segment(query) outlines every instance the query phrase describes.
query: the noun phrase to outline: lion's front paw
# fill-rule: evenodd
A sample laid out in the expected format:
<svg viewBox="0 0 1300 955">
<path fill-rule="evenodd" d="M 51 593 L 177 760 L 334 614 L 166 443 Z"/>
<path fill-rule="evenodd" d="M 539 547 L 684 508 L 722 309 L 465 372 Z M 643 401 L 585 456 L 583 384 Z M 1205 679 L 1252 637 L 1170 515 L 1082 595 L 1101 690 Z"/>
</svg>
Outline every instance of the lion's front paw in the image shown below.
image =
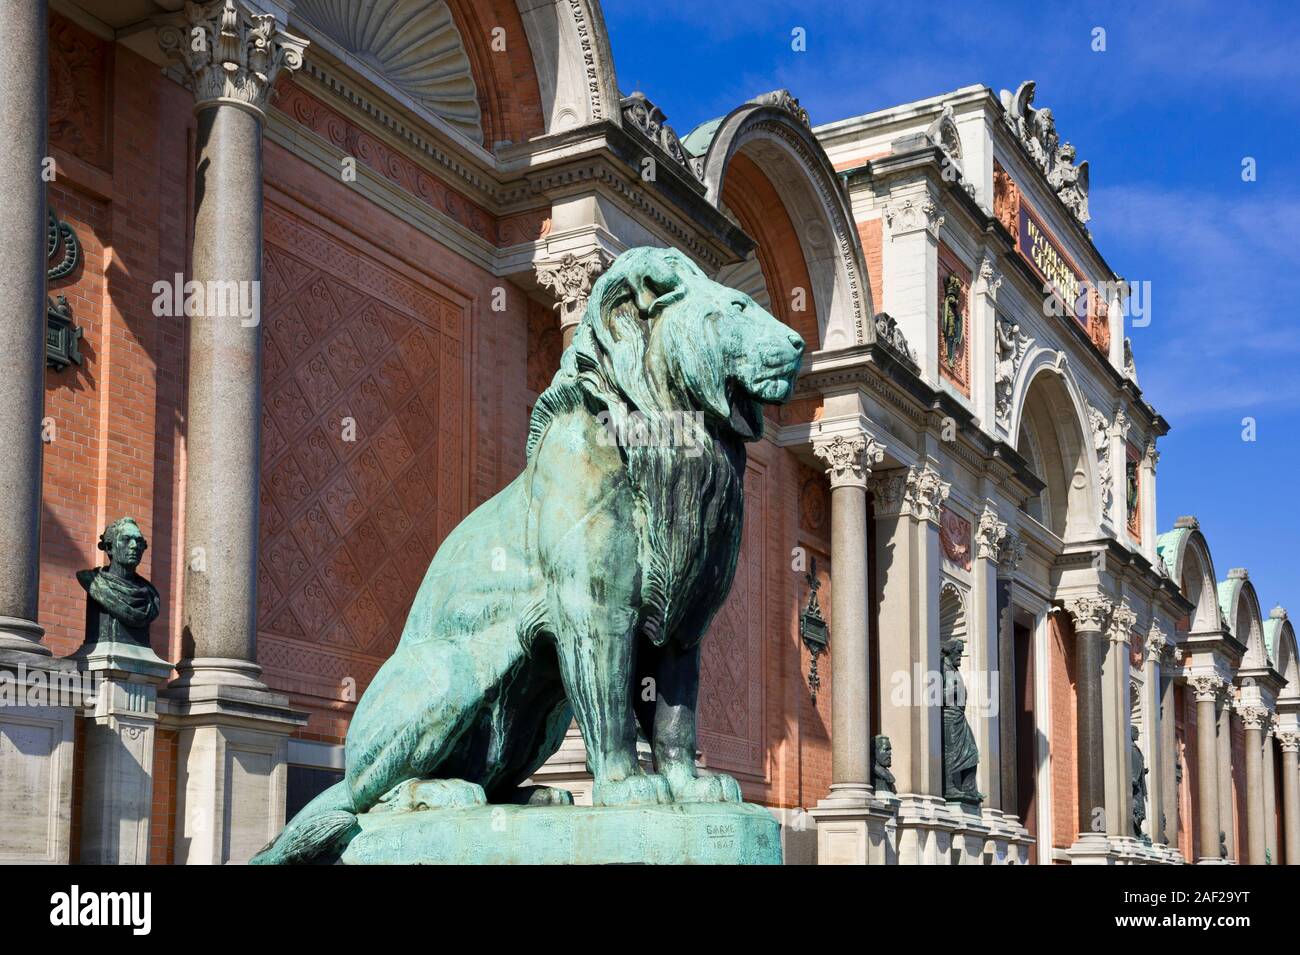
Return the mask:
<svg viewBox="0 0 1300 955">
<path fill-rule="evenodd" d="M 743 798 L 739 784 L 733 777 L 725 774 L 715 774 L 700 776 L 685 776 L 677 778 L 670 777 L 673 800 L 678 803 L 713 802 L 742 802 Z"/>
<path fill-rule="evenodd" d="M 661 775 L 636 773 L 622 779 L 614 780 L 596 781 L 593 788 L 593 804 L 599 806 L 612 806 L 663 803 L 671 803 L 672 795 L 667 779 Z"/>
</svg>

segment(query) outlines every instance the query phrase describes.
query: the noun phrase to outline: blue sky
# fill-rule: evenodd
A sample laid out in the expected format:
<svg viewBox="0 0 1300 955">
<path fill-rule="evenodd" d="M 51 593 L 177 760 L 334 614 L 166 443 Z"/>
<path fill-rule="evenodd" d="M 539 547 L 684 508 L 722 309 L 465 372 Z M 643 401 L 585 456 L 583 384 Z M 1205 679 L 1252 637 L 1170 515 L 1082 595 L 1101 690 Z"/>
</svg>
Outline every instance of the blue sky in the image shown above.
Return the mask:
<svg viewBox="0 0 1300 955">
<path fill-rule="evenodd" d="M 645 91 L 681 135 L 760 92 L 787 86 L 819 124 L 981 82 L 996 91 L 1037 79 L 1036 105 L 1052 108 L 1059 132 L 1090 162 L 1092 233 L 1107 262 L 1126 279 L 1151 282 L 1151 324 L 1130 330 L 1144 394 L 1173 426 L 1160 445 L 1158 523 L 1163 532 L 1180 513 L 1199 516 L 1220 578 L 1236 565 L 1249 568 L 1265 615 L 1278 602 L 1300 617 L 1300 580 L 1295 553 L 1300 534 L 1300 509 L 1290 498 L 1300 478 L 1300 181 L 1300 3 L 1269 3 L 837 3 L 818 0 L 657 0 L 651 3 L 609 0 L 604 5 L 620 87 Z M 1242 181 L 1242 158 L 1256 159 L 1257 181 Z M 791 50 L 791 30 L 806 30 L 807 52 Z M 1255 420 L 1256 441 L 1243 441 L 1243 417 Z M 1106 51 L 1092 51 L 1095 27 L 1105 29 Z"/>
</svg>

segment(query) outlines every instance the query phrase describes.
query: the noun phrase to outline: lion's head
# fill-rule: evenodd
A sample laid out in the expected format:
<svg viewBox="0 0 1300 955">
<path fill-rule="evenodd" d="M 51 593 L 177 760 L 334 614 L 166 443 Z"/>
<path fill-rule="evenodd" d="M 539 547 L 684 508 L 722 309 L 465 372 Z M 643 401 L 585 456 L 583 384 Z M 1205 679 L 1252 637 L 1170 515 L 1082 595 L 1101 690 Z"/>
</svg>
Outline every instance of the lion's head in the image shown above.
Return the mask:
<svg viewBox="0 0 1300 955">
<path fill-rule="evenodd" d="M 783 403 L 791 396 L 805 344 L 800 336 L 754 302 L 748 295 L 712 281 L 683 254 L 675 250 L 643 247 L 629 250 L 618 257 L 595 284 L 586 311 L 551 389 L 579 382 L 588 395 L 606 396 L 636 412 L 700 412 L 714 431 L 731 433 L 743 440 L 757 440 L 764 429 L 761 405 Z"/>
</svg>

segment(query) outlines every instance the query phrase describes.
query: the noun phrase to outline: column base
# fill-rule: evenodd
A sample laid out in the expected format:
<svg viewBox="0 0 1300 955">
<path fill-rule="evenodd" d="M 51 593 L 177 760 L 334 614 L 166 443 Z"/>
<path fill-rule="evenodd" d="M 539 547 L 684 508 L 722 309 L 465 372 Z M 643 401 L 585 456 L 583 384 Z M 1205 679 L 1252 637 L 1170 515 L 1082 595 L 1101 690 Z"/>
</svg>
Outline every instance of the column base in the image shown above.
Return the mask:
<svg viewBox="0 0 1300 955">
<path fill-rule="evenodd" d="M 1000 865 L 1024 865 L 1029 863 L 1029 852 L 1035 841 L 1015 816 L 1006 814 L 1000 809 L 984 809 L 982 813 L 985 824 L 991 829 L 987 851 L 989 864 Z"/>
<path fill-rule="evenodd" d="M 247 661 L 201 658 L 177 664 L 181 676 L 168 686 L 159 702 L 162 726 L 178 731 L 175 861 L 179 864 L 245 863 L 278 834 L 284 825 L 287 776 L 287 737 L 307 723 L 307 715 L 290 708 L 288 697 L 271 691 L 256 679 L 261 669 Z M 221 675 L 231 676 L 230 682 L 221 682 Z"/>
<path fill-rule="evenodd" d="M 897 863 L 886 828 L 893 818 L 893 805 L 889 798 L 876 798 L 869 787 L 862 784 L 832 785 L 832 794 L 807 812 L 815 822 L 817 835 L 817 865 L 884 865 Z"/>
<path fill-rule="evenodd" d="M 954 834 L 958 828 L 958 821 L 949 811 L 948 804 L 940 797 L 927 794 L 905 793 L 897 795 L 897 811 L 892 827 L 892 839 L 899 865 L 949 865 L 952 861 Z"/>
<path fill-rule="evenodd" d="M 1083 833 L 1078 836 L 1075 843 L 1065 851 L 1072 865 L 1113 865 L 1117 863 L 1117 854 L 1108 837 L 1102 833 Z"/>
<path fill-rule="evenodd" d="M 44 629 L 33 621 L 14 617 L 0 616 L 0 665 L 7 663 L 11 657 L 15 662 L 23 656 L 52 657 L 52 651 L 40 642 L 44 635 Z"/>
</svg>

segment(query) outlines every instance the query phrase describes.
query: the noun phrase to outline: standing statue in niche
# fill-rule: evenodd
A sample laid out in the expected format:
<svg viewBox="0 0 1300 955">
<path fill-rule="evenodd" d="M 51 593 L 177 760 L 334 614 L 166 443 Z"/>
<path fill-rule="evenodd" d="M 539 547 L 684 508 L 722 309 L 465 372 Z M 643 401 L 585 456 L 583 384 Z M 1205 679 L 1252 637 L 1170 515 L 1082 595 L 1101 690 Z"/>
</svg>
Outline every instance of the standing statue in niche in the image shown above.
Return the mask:
<svg viewBox="0 0 1300 955">
<path fill-rule="evenodd" d="M 872 784 L 876 793 L 886 792 L 891 794 L 896 792 L 896 783 L 895 778 L 890 768 L 892 764 L 892 745 L 888 736 L 882 735 L 876 735 L 873 739 L 872 768 Z"/>
<path fill-rule="evenodd" d="M 137 523 L 127 516 L 109 524 L 100 536 L 98 548 L 107 554 L 109 561 L 108 566 L 78 571 L 76 577 L 88 594 L 86 646 L 116 642 L 149 648 L 149 626 L 160 613 L 160 596 L 155 587 L 136 572 L 148 544 Z"/>
<path fill-rule="evenodd" d="M 718 285 L 676 249 L 637 248 L 621 254 L 597 282 L 559 370 L 532 410 L 523 473 L 464 519 L 439 546 L 412 605 L 398 646 L 359 700 L 345 740 L 345 778 L 313 799 L 252 862 L 263 864 L 336 860 L 358 840 L 364 855 L 366 826 L 392 826 L 392 813 L 419 817 L 430 858 L 474 858 L 480 843 L 459 843 L 458 820 L 492 818 L 473 811 L 492 802 L 513 823 L 501 849 L 517 861 L 535 861 L 563 835 L 527 821 L 572 808 L 572 794 L 525 782 L 560 746 L 575 716 L 593 777 L 592 808 L 572 810 L 591 822 L 628 817 L 601 808 L 673 804 L 688 818 L 692 804 L 742 803 L 740 785 L 730 775 L 697 773 L 696 715 L 702 641 L 733 583 L 743 526 L 746 443 L 762 437 L 765 406 L 788 401 L 802 363 L 803 339 L 741 292 Z M 690 428 L 690 441 L 634 442 L 610 440 L 645 419 Z M 416 842 L 375 838 L 368 861 L 391 862 Z M 652 744 L 654 772 L 643 769 L 637 754 L 638 727 Z M 650 697 L 639 691 L 650 680 L 657 690 Z M 484 561 L 497 551 L 500 570 Z M 711 847 L 692 845 L 693 858 Z"/>
<path fill-rule="evenodd" d="M 1132 815 L 1134 835 L 1147 845 L 1151 844 L 1151 837 L 1143 833 L 1142 827 L 1146 817 L 1146 802 L 1148 793 L 1146 780 L 1147 770 L 1143 753 L 1138 746 L 1139 730 L 1138 726 L 1131 726 L 1130 768 L 1133 806 Z"/>
<path fill-rule="evenodd" d="M 945 799 L 971 805 L 979 805 L 985 796 L 976 789 L 976 770 L 979 759 L 978 748 L 965 712 L 967 693 L 959 668 L 964 649 L 964 640 L 954 639 L 946 643 L 940 650 L 943 692 L 942 709 L 942 747 Z"/>
<path fill-rule="evenodd" d="M 955 275 L 949 275 L 944 286 L 944 295 L 942 304 L 941 327 L 945 351 L 945 362 L 949 368 L 957 369 L 960 362 L 965 340 L 965 320 L 962 310 L 963 286 L 960 278 Z"/>
</svg>

